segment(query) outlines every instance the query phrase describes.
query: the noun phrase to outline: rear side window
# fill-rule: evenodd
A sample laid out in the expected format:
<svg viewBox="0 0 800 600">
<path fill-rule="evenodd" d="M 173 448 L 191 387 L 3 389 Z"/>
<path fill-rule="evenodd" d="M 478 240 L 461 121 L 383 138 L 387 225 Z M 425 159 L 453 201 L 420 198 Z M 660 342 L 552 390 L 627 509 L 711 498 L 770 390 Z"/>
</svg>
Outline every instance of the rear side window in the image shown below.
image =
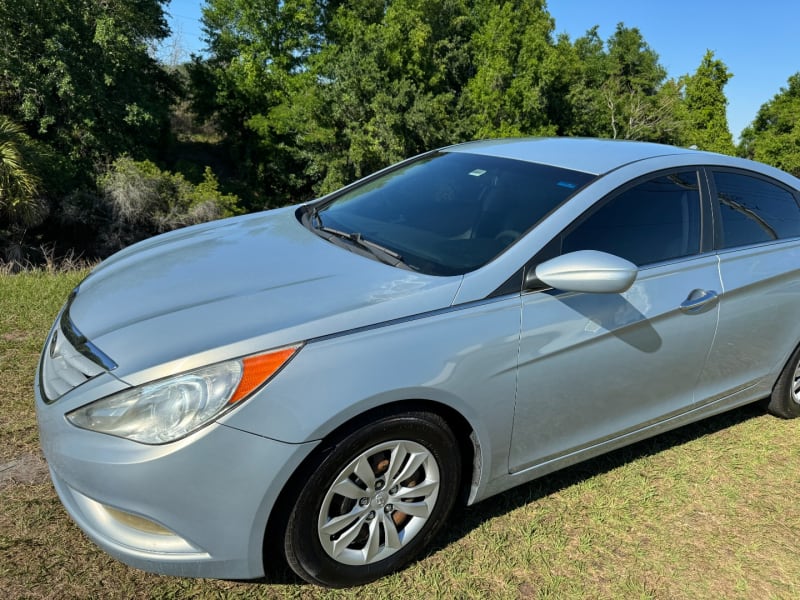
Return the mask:
<svg viewBox="0 0 800 600">
<path fill-rule="evenodd" d="M 714 179 L 721 218 L 722 234 L 722 247 L 727 248 L 760 243 L 800 236 L 800 207 L 792 193 L 783 188 L 762 179 L 738 173 L 726 172 L 714 172 Z"/>
<path fill-rule="evenodd" d="M 692 170 L 667 174 L 647 180 L 617 194 L 583 219 L 563 236 L 562 253 L 588 249 L 603 251 L 627 259 L 639 266 L 670 260 L 699 253 L 701 226 L 700 197 L 697 172 Z"/>
</svg>

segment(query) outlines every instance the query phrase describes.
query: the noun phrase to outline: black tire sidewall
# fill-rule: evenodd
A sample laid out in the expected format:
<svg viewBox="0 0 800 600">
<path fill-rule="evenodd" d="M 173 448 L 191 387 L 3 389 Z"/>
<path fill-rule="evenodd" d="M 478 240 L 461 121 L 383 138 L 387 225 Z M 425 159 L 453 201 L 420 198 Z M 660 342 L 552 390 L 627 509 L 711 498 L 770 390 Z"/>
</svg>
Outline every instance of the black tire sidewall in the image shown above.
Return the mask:
<svg viewBox="0 0 800 600">
<path fill-rule="evenodd" d="M 800 405 L 792 399 L 792 389 L 794 381 L 794 374 L 800 361 L 800 346 L 798 346 L 792 354 L 785 366 L 774 387 L 767 406 L 769 412 L 774 415 L 788 419 L 792 419 L 800 416 Z"/>
<path fill-rule="evenodd" d="M 436 415 L 425 413 L 406 413 L 381 419 L 346 436 L 321 458 L 299 493 L 297 501 L 289 515 L 284 541 L 287 562 L 297 574 L 308 581 L 330 587 L 344 587 L 364 584 L 397 570 L 417 556 L 441 527 L 452 509 L 460 481 L 461 463 L 456 439 L 444 421 Z M 439 468 L 440 488 L 436 503 L 421 531 L 402 548 L 390 556 L 376 563 L 360 566 L 345 565 L 334 560 L 324 550 L 318 539 L 317 521 L 325 495 L 346 465 L 360 454 L 379 444 L 398 440 L 407 440 L 421 444 L 432 454 Z"/>
</svg>

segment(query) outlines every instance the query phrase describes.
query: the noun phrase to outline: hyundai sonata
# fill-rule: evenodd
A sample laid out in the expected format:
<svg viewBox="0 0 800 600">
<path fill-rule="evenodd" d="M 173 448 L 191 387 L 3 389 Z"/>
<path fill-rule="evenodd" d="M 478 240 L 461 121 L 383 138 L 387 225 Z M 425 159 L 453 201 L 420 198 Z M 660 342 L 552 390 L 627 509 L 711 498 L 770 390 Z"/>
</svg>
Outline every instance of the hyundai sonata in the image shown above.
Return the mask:
<svg viewBox="0 0 800 600">
<path fill-rule="evenodd" d="M 99 546 L 126 563 L 153 572 L 187 576 L 254 578 L 265 574 L 265 557 L 279 551 L 301 578 L 329 587 L 361 584 L 398 569 L 422 552 L 457 502 L 473 503 L 568 465 L 698 419 L 767 397 L 769 411 L 786 418 L 800 415 L 800 270 L 800 179 L 764 165 L 720 155 L 647 143 L 577 139 L 515 139 L 469 143 L 433 151 L 397 164 L 316 201 L 179 230 L 137 244 L 104 261 L 73 291 L 48 334 L 35 383 L 41 440 L 56 490 L 72 518 Z"/>
</svg>

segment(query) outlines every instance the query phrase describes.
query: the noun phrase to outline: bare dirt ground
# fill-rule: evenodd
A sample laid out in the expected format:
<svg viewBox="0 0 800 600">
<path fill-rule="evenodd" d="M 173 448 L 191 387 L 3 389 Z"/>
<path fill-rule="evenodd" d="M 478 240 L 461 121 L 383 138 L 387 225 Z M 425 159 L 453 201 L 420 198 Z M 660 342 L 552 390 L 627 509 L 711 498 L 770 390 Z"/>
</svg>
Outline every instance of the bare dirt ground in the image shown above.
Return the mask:
<svg viewBox="0 0 800 600">
<path fill-rule="evenodd" d="M 40 453 L 25 453 L 5 463 L 0 463 L 0 491 L 15 484 L 23 484 L 27 485 L 45 483 L 48 478 L 48 471 L 46 463 L 43 457 Z"/>
</svg>

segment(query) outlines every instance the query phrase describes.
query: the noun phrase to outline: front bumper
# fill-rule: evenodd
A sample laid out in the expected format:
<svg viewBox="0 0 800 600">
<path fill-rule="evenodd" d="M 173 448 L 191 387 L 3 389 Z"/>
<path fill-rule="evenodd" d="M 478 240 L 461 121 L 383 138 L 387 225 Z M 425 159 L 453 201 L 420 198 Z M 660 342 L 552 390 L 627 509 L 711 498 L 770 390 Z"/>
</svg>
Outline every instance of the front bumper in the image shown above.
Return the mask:
<svg viewBox="0 0 800 600">
<path fill-rule="evenodd" d="M 264 535 L 269 514 L 288 478 L 317 443 L 286 444 L 215 423 L 171 444 L 151 446 L 73 427 L 64 417 L 67 412 L 100 397 L 88 391 L 116 387 L 109 375 L 103 375 L 84 390 L 82 385 L 52 404 L 44 404 L 37 378 L 36 403 L 41 442 L 56 490 L 71 517 L 95 543 L 122 562 L 147 571 L 172 575 L 243 579 L 260 577 L 264 575 L 263 555 Z"/>
</svg>

